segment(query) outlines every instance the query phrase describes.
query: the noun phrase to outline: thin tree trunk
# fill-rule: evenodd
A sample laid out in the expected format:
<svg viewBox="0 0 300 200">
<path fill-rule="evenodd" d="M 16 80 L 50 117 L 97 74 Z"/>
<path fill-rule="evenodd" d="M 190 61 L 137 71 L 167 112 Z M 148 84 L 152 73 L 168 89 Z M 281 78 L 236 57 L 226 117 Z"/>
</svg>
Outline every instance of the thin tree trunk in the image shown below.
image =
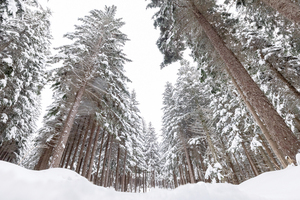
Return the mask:
<svg viewBox="0 0 300 200">
<path fill-rule="evenodd" d="M 284 154 L 295 160 L 295 156 L 297 152 L 300 147 L 300 143 L 281 117 L 277 112 L 264 94 L 253 80 L 240 62 L 232 52 L 227 46 L 212 26 L 200 12 L 195 5 L 193 1 L 191 1 L 191 9 L 194 13 L 199 23 L 210 40 L 215 49 L 226 64 L 226 68 L 237 82 L 241 88 L 246 98 L 249 102 L 254 108 L 256 112 L 261 118 L 265 124 L 269 132 L 274 140 L 278 145 L 280 149 L 284 152 Z"/>
<path fill-rule="evenodd" d="M 127 150 L 125 150 L 124 161 L 123 178 L 122 176 L 122 192 L 126 191 L 125 190 L 125 182 L 126 168 L 126 164 L 127 154 Z"/>
<path fill-rule="evenodd" d="M 84 159 L 82 172 L 82 176 L 86 177 L 87 168 L 89 159 L 90 158 L 91 148 L 92 142 L 94 138 L 94 134 L 97 127 L 98 126 L 96 121 L 94 121 L 92 129 L 90 133 L 89 141 L 88 144 L 85 155 Z"/>
<path fill-rule="evenodd" d="M 232 163 L 228 153 L 226 149 L 225 145 L 221 137 L 220 139 L 222 146 L 222 148 L 225 153 L 225 156 L 227 164 L 231 169 L 233 174 L 233 184 L 239 184 L 239 182 L 236 171 L 235 171 L 233 163 Z"/>
<path fill-rule="evenodd" d="M 93 166 L 95 155 L 96 150 L 97 146 L 97 144 L 100 132 L 100 125 L 98 125 L 98 130 L 96 131 L 96 135 L 94 141 L 93 147 L 90 160 L 90 164 L 88 169 L 87 176 L 86 176 L 89 181 L 91 181 L 91 174 Z"/>
<path fill-rule="evenodd" d="M 70 169 L 73 170 L 74 164 L 76 157 L 78 149 L 80 145 L 80 143 L 83 133 L 82 134 L 84 127 L 88 127 L 89 125 L 89 121 L 91 118 L 91 116 L 89 120 L 88 117 L 85 117 L 85 119 L 83 123 L 80 128 L 79 127 L 77 133 L 78 137 L 76 141 L 75 139 L 76 145 L 75 145 L 76 147 L 74 151 L 74 152 L 70 166 Z"/>
<path fill-rule="evenodd" d="M 79 174 L 80 173 L 81 165 L 82 162 L 84 149 L 88 133 L 90 129 L 90 126 L 93 124 L 94 120 L 92 117 L 90 117 L 87 127 L 86 127 L 84 136 L 81 144 L 80 151 L 78 159 L 76 168 L 76 172 Z"/>
<path fill-rule="evenodd" d="M 118 144 L 118 147 L 117 160 L 116 173 L 115 178 L 116 176 L 115 186 L 115 190 L 118 191 L 119 189 L 119 166 L 120 152 L 120 144 Z"/>
<path fill-rule="evenodd" d="M 62 157 L 59 167 L 62 168 L 64 168 L 65 160 L 66 160 L 66 156 L 68 153 L 70 149 L 70 142 L 68 142 L 64 151 Z"/>
<path fill-rule="evenodd" d="M 53 168 L 59 167 L 59 166 L 62 156 L 66 144 L 71 130 L 77 113 L 78 109 L 80 105 L 81 100 L 85 91 L 86 85 L 87 84 L 85 81 L 78 91 L 76 95 L 75 100 L 70 110 L 67 118 L 65 122 L 64 127 L 61 134 L 59 139 L 57 142 L 56 146 L 55 146 L 53 151 L 53 155 L 50 167 Z"/>
<path fill-rule="evenodd" d="M 189 153 L 187 148 L 187 144 L 185 143 L 187 143 L 184 137 L 182 132 L 180 132 L 180 136 L 184 149 L 186 158 L 188 165 L 189 170 L 189 174 L 191 182 L 191 183 L 195 183 L 194 175 L 191 173 L 193 173 L 192 166 L 190 159 Z"/>
<path fill-rule="evenodd" d="M 274 171 L 275 170 L 270 160 L 267 156 L 265 152 L 261 146 L 259 146 L 258 148 L 260 152 L 260 153 L 263 157 L 263 158 L 265 161 L 270 171 Z"/>
<path fill-rule="evenodd" d="M 268 146 L 265 142 L 261 135 L 259 133 L 258 136 L 259 137 L 262 144 L 269 157 L 274 164 L 277 170 L 280 170 L 279 164 L 277 162 L 274 158 L 272 153 Z"/>
<path fill-rule="evenodd" d="M 290 0 L 264 0 L 262 1 L 271 7 L 289 20 L 296 23 L 300 24 L 300 6 Z"/>
<path fill-rule="evenodd" d="M 108 156 L 107 169 L 106 176 L 104 182 L 105 180 L 104 185 L 104 187 L 107 187 L 108 185 L 108 177 L 110 176 L 108 176 L 110 172 L 111 160 L 112 155 L 111 157 L 112 149 L 113 145 L 113 141 L 115 140 L 111 139 L 110 144 L 109 152 Z"/>
<path fill-rule="evenodd" d="M 102 146 L 104 141 L 105 133 L 105 128 L 103 131 L 103 135 L 101 140 L 100 149 L 99 156 L 98 154 L 99 158 L 98 161 L 96 174 L 94 180 L 94 184 L 99 184 L 97 183 L 98 179 L 100 166 L 101 157 L 102 153 Z"/>
<path fill-rule="evenodd" d="M 137 191 L 137 166 L 135 166 L 135 194 Z"/>
<path fill-rule="evenodd" d="M 100 186 L 103 186 L 103 182 L 105 170 L 105 167 L 107 156 L 108 147 L 110 143 L 111 134 L 108 133 L 108 137 L 106 146 L 105 151 L 105 153 L 104 157 L 102 170 L 100 182 Z"/>
<path fill-rule="evenodd" d="M 249 151 L 247 150 L 245 145 L 243 141 L 242 143 L 241 143 L 245 152 L 247 158 L 248 158 L 251 168 L 253 171 L 256 177 L 257 176 L 259 175 L 259 173 L 254 163 L 254 162 L 250 156 L 251 155 L 247 152 Z"/>
<path fill-rule="evenodd" d="M 173 169 L 173 176 L 175 188 L 179 187 L 178 186 L 177 178 L 175 173 Z"/>
<path fill-rule="evenodd" d="M 74 146 L 74 144 L 76 139 L 75 135 L 76 137 L 76 133 L 73 134 L 75 134 L 72 141 L 71 142 L 71 146 L 69 143 L 69 147 L 70 147 L 68 151 L 67 150 L 68 154 L 67 153 L 65 159 L 66 159 L 64 167 L 63 165 L 62 167 L 68 168 L 70 162 L 70 158 L 71 158 Z"/>
</svg>

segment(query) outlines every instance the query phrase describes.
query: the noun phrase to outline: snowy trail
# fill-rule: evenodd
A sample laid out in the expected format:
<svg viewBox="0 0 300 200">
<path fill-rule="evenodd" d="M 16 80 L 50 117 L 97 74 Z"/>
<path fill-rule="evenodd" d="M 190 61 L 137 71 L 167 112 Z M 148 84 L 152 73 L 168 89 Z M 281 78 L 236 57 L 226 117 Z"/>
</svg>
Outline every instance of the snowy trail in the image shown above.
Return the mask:
<svg viewBox="0 0 300 200">
<path fill-rule="evenodd" d="M 92 184 L 84 178 L 72 171 L 65 169 L 52 169 L 41 171 L 34 171 L 25 169 L 16 165 L 0 161 L 0 199 L 3 200 L 97 200 L 101 199 L 110 200 L 184 200 L 192 199 L 203 200 L 299 200 L 300 196 L 298 193 L 300 186 L 300 167 L 290 167 L 284 170 L 266 173 L 245 182 L 240 185 L 222 184 L 208 184 L 201 182 L 197 184 L 191 184 L 180 187 L 174 190 L 154 189 L 147 193 L 126 193 L 116 192 L 111 188 L 105 188 L 96 186 Z"/>
</svg>

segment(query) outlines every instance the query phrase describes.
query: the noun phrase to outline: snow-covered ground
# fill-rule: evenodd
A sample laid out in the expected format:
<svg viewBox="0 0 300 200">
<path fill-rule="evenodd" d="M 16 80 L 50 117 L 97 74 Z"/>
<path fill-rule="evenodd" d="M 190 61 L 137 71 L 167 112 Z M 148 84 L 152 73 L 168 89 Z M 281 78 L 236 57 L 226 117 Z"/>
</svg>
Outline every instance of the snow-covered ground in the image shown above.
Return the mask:
<svg viewBox="0 0 300 200">
<path fill-rule="evenodd" d="M 147 193 L 126 193 L 116 192 L 111 188 L 105 188 L 96 186 L 74 172 L 66 169 L 52 169 L 41 171 L 34 171 L 25 169 L 16 165 L 0 161 L 0 199 L 3 200 L 118 200 L 187 200 L 191 199 L 204 200 L 300 200 L 300 167 L 293 167 L 291 166 L 284 170 L 272 172 L 268 172 L 245 182 L 240 185 L 222 184 L 218 183 L 212 184 L 200 183 L 181 186 L 174 190 L 153 189 Z"/>
</svg>

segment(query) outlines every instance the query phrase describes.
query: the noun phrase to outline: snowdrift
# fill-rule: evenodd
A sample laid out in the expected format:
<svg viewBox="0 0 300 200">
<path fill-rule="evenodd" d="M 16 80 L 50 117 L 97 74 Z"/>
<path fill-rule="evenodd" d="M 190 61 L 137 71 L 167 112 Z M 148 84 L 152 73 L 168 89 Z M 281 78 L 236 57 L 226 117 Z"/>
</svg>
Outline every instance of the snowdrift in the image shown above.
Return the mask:
<svg viewBox="0 0 300 200">
<path fill-rule="evenodd" d="M 29 170 L 7 162 L 0 161 L 0 199 L 3 200 L 100 200 L 161 200 L 187 200 L 191 199 L 204 200 L 300 200 L 300 195 L 298 191 L 300 188 L 300 167 L 289 167 L 281 171 L 269 172 L 262 174 L 239 185 L 223 184 L 218 183 L 212 184 L 200 183 L 181 186 L 175 190 L 153 189 L 147 193 L 124 193 L 113 191 L 115 189 L 99 187 L 92 184 L 86 179 L 74 172 L 66 169 L 58 169 L 58 168 L 40 171 Z"/>
</svg>

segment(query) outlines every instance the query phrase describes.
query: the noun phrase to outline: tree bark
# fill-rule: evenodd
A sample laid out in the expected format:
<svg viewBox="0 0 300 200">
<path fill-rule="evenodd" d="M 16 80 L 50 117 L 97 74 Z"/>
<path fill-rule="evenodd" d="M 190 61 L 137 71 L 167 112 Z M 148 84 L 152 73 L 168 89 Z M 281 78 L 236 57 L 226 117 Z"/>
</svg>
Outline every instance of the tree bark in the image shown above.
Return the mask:
<svg viewBox="0 0 300 200">
<path fill-rule="evenodd" d="M 294 3 L 290 0 L 264 0 L 262 1 L 271 7 L 289 20 L 296 23 L 300 24 L 300 6 Z"/>
<path fill-rule="evenodd" d="M 233 77 L 237 82 L 246 98 L 249 102 L 254 108 L 256 112 L 261 118 L 272 137 L 284 154 L 295 160 L 295 156 L 297 152 L 300 147 L 300 143 L 281 117 L 274 108 L 264 94 L 250 76 L 243 66 L 230 49 L 228 49 L 226 45 L 216 31 L 197 8 L 192 0 L 191 2 L 191 10 L 195 15 L 199 23 L 214 47 L 226 65 L 226 69 Z"/>
<path fill-rule="evenodd" d="M 115 186 L 115 190 L 118 191 L 119 189 L 119 166 L 120 152 L 120 144 L 118 144 L 118 147 L 117 160 L 116 173 L 115 178 L 116 176 Z"/>
<path fill-rule="evenodd" d="M 97 122 L 95 121 L 94 121 L 92 129 L 90 133 L 90 136 L 87 148 L 85 153 L 83 166 L 82 173 L 81 172 L 82 176 L 86 177 L 86 172 L 87 168 L 90 155 L 91 151 L 91 148 L 92 142 L 94 138 L 94 134 L 97 126 Z"/>
<path fill-rule="evenodd" d="M 194 175 L 193 173 L 192 166 L 189 154 L 187 147 L 187 146 L 186 142 L 187 143 L 184 137 L 182 132 L 180 132 L 180 137 L 183 144 L 184 149 L 187 162 L 189 170 L 189 174 L 191 183 L 195 183 Z"/>
<path fill-rule="evenodd" d="M 70 149 L 70 140 L 67 144 L 67 145 L 62 156 L 62 158 L 59 166 L 60 168 L 64 168 L 65 161 L 68 153 L 69 153 Z"/>
<path fill-rule="evenodd" d="M 88 133 L 90 129 L 90 127 L 93 123 L 94 121 L 93 117 L 90 117 L 88 124 L 85 128 L 85 131 L 83 139 L 81 144 L 80 151 L 78 159 L 76 168 L 76 172 L 79 174 L 80 173 L 81 165 L 83 157 L 83 153 L 87 137 Z"/>
<path fill-rule="evenodd" d="M 178 186 L 177 177 L 173 169 L 173 176 L 175 188 L 179 187 Z"/>
<path fill-rule="evenodd" d="M 108 155 L 107 169 L 106 176 L 104 182 L 105 180 L 104 185 L 104 187 L 107 187 L 108 185 L 108 179 L 110 171 L 111 160 L 111 156 L 113 144 L 114 139 L 112 138 L 110 142 L 109 154 Z"/>
<path fill-rule="evenodd" d="M 100 149 L 99 156 L 98 154 L 99 158 L 98 161 L 96 174 L 94 180 L 94 184 L 98 184 L 98 179 L 100 167 L 102 151 L 102 146 L 104 141 L 105 135 L 105 128 L 103 131 L 103 135 L 101 140 Z"/>
<path fill-rule="evenodd" d="M 59 166 L 62 156 L 66 144 L 71 130 L 77 113 L 78 109 L 80 105 L 81 100 L 85 91 L 86 85 L 87 84 L 85 81 L 78 91 L 76 95 L 75 100 L 70 110 L 63 129 L 59 139 L 53 151 L 53 156 L 50 167 L 53 168 L 59 167 Z"/>
<path fill-rule="evenodd" d="M 254 163 L 254 162 L 250 156 L 250 155 L 247 149 L 246 148 L 245 144 L 244 143 L 243 141 L 242 144 L 242 145 L 245 152 L 247 158 L 250 164 L 251 168 L 253 171 L 255 176 L 258 176 L 259 174 L 259 173 Z"/>
<path fill-rule="evenodd" d="M 76 147 L 74 151 L 74 156 L 73 154 L 72 160 L 70 165 L 70 169 L 73 170 L 73 166 L 76 158 L 77 153 L 80 143 L 83 133 L 82 134 L 84 127 L 88 127 L 89 126 L 89 122 L 91 118 L 91 116 L 89 120 L 88 117 L 85 117 L 84 123 L 82 125 L 78 130 L 77 135 L 78 135 L 78 139 L 74 142 L 76 142 L 76 146 L 75 144 Z"/>
<path fill-rule="evenodd" d="M 105 150 L 105 154 L 104 157 L 102 170 L 100 182 L 100 186 L 104 185 L 103 184 L 104 175 L 105 171 L 105 167 L 107 156 L 108 147 L 110 143 L 111 134 L 109 133 L 108 132 L 108 137 L 106 146 Z"/>
<path fill-rule="evenodd" d="M 100 125 L 98 125 L 98 130 L 96 131 L 96 135 L 94 141 L 93 147 L 90 160 L 90 164 L 88 169 L 87 176 L 86 176 L 89 181 L 91 181 L 91 174 L 93 166 L 95 155 L 96 150 L 97 146 L 97 144 L 100 132 Z"/>
<path fill-rule="evenodd" d="M 124 161 L 123 178 L 122 176 L 122 192 L 125 192 L 125 182 L 126 168 L 126 164 L 127 154 L 127 150 L 125 150 Z"/>
</svg>

